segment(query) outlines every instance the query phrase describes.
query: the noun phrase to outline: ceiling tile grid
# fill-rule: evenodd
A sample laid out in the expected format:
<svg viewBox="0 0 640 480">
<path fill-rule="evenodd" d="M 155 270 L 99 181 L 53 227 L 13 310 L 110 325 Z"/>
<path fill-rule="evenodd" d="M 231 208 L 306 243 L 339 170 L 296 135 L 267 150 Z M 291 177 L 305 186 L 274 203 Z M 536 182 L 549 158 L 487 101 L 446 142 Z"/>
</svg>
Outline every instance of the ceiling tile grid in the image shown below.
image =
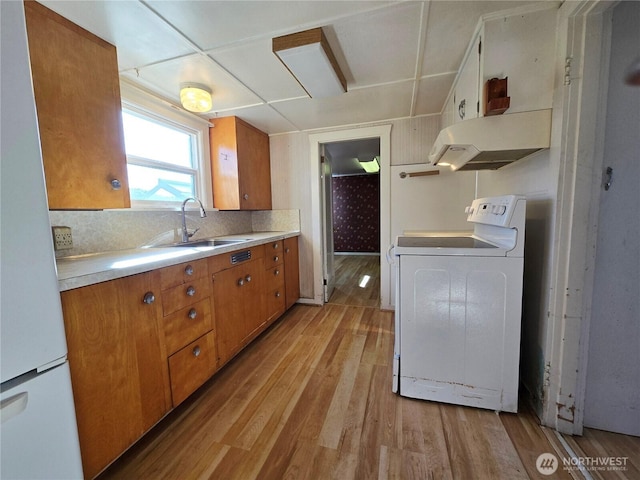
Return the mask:
<svg viewBox="0 0 640 480">
<path fill-rule="evenodd" d="M 121 75 L 153 92 L 157 96 L 179 107 L 179 84 L 190 81 L 205 84 L 213 90 L 214 110 L 201 117 L 236 115 L 270 134 L 358 124 L 415 116 L 439 114 L 480 16 L 495 11 L 537 2 L 476 0 L 375 1 L 275 0 L 254 1 L 170 0 L 81 0 L 75 1 L 41 0 L 44 5 L 116 46 Z M 272 52 L 271 39 L 275 37 L 321 26 L 347 81 L 347 94 L 322 99 L 311 99 Z"/>
</svg>

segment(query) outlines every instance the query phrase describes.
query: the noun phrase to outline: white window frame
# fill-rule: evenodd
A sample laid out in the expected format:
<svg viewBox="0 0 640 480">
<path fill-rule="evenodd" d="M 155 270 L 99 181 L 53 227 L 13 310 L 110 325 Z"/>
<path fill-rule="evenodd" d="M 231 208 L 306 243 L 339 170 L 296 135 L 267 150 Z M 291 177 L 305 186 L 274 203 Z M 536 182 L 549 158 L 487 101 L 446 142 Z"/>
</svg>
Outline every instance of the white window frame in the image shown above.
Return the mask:
<svg viewBox="0 0 640 480">
<path fill-rule="evenodd" d="M 193 135 L 192 145 L 196 164 L 194 169 L 176 166 L 171 170 L 189 173 L 195 171 L 195 189 L 197 198 L 201 200 L 207 209 L 213 209 L 213 198 L 210 161 L 209 136 L 209 129 L 211 125 L 207 120 L 182 110 L 126 82 L 121 79 L 121 94 L 122 110 L 127 111 L 147 117 L 171 128 L 175 128 Z M 137 200 L 131 199 L 131 207 L 135 209 L 150 210 L 175 210 L 180 208 L 181 202 L 167 202 L 148 200 Z M 143 161 L 134 164 L 146 166 L 159 167 L 153 162 L 147 164 Z"/>
</svg>

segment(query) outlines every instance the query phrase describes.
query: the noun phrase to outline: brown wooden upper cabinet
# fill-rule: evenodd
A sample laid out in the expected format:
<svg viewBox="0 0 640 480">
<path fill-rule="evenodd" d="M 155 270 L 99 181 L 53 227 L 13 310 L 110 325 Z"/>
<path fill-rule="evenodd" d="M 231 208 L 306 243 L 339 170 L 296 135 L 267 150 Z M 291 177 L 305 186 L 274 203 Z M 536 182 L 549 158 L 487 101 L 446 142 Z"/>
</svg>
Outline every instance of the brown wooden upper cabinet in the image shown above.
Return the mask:
<svg viewBox="0 0 640 480">
<path fill-rule="evenodd" d="M 214 207 L 223 210 L 268 210 L 272 209 L 269 140 L 268 135 L 236 117 L 225 117 L 211 120 L 215 127 L 210 128 L 210 140 Z"/>
<path fill-rule="evenodd" d="M 130 207 L 130 203 L 122 123 L 120 91 L 116 51 L 115 47 L 36 2 L 26 0 L 25 8 L 29 48 L 48 197 L 50 209 L 97 209 Z"/>
</svg>

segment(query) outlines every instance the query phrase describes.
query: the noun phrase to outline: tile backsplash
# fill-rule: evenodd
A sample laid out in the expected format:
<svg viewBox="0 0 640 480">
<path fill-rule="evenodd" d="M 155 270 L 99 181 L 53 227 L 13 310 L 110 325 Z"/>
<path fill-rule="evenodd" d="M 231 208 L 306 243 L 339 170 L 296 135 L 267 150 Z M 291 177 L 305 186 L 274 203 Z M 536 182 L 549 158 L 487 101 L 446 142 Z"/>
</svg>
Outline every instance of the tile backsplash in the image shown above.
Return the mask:
<svg viewBox="0 0 640 480">
<path fill-rule="evenodd" d="M 153 244 L 169 243 L 181 240 L 181 211 L 174 211 L 130 210 L 81 211 L 49 211 L 51 226 L 67 226 L 72 228 L 73 248 L 56 252 L 56 258 L 78 255 L 135 248 Z M 288 231 L 300 229 L 299 210 L 241 211 L 207 211 L 207 217 L 201 219 L 197 210 L 188 210 L 186 220 L 188 230 L 199 229 L 192 239 L 205 238 L 261 231 Z"/>
</svg>

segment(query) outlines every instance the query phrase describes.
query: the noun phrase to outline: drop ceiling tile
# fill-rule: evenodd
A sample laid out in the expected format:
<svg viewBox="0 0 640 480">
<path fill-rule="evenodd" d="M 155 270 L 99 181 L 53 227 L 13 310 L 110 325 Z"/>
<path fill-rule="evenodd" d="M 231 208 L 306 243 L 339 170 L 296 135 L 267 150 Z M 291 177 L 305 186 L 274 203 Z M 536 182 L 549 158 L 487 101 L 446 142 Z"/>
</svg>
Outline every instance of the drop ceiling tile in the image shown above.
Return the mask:
<svg viewBox="0 0 640 480">
<path fill-rule="evenodd" d="M 465 0 L 461 1 L 430 1 L 428 14 L 427 31 L 423 60 L 421 76 L 457 71 L 461 64 L 466 50 L 481 16 L 490 13 L 528 4 L 541 2 L 523 1 L 519 2 L 486 0 Z"/>
<path fill-rule="evenodd" d="M 414 115 L 440 114 L 447 96 L 450 90 L 456 75 L 455 73 L 450 74 L 424 78 L 420 80 L 418 84 L 417 97 Z"/>
<path fill-rule="evenodd" d="M 365 123 L 409 116 L 410 112 L 413 82 L 402 82 L 402 83 L 366 88 L 350 91 L 342 95 L 321 99 L 308 98 L 274 103 L 271 105 L 299 129 L 304 130 Z"/>
<path fill-rule="evenodd" d="M 416 58 L 420 36 L 421 3 L 400 3 L 392 8 L 387 8 L 364 14 L 338 22 L 326 32 L 328 39 L 350 87 L 359 87 L 415 78 Z"/>
<path fill-rule="evenodd" d="M 184 82 L 194 82 L 206 85 L 212 89 L 213 111 L 216 112 L 265 103 L 228 73 L 205 55 L 197 54 L 184 57 L 142 68 L 131 79 L 144 82 L 150 87 L 157 91 L 164 92 L 164 96 L 173 100 L 179 105 L 179 94 L 180 84 Z"/>
<path fill-rule="evenodd" d="M 243 120 L 264 132 L 271 134 L 276 134 L 297 131 L 298 129 L 269 105 L 259 105 L 261 106 L 249 107 L 225 112 L 218 117 L 237 116 Z M 209 117 L 215 125 L 216 116 L 212 115 Z"/>
<path fill-rule="evenodd" d="M 272 44 L 270 38 L 210 52 L 210 56 L 263 99 L 268 102 L 276 100 L 290 99 L 307 95 L 298 82 L 278 59 L 272 51 Z"/>
<path fill-rule="evenodd" d="M 119 70 L 124 70 L 192 53 L 193 49 L 184 39 L 140 2 L 126 1 L 61 1 L 45 0 L 40 2 L 52 10 L 117 47 Z"/>
<path fill-rule="evenodd" d="M 203 50 L 208 50 L 248 39 L 269 38 L 276 32 L 279 34 L 290 33 L 324 25 L 331 22 L 336 18 L 395 3 L 391 1 L 193 1 L 161 1 L 149 1 L 150 6 L 180 30 L 188 33 L 189 37 Z"/>
</svg>

